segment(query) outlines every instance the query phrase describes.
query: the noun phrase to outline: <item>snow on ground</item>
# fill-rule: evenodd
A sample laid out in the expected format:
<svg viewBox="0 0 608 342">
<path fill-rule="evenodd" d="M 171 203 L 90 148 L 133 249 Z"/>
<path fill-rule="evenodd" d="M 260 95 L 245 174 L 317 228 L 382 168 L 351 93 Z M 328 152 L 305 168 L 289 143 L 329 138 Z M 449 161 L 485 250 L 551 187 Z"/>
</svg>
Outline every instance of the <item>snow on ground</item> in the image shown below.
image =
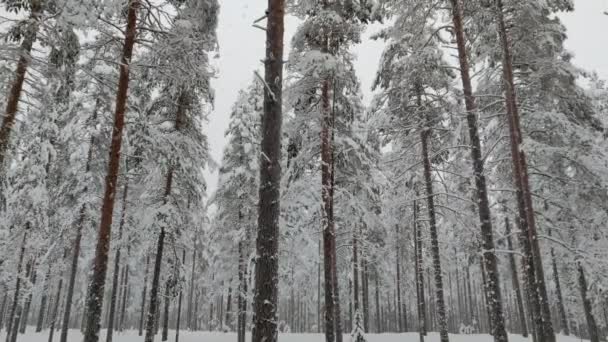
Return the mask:
<svg viewBox="0 0 608 342">
<path fill-rule="evenodd" d="M 235 342 L 237 339 L 236 333 L 206 332 L 195 332 L 181 331 L 179 341 L 182 342 Z M 419 342 L 419 335 L 416 333 L 392 334 L 370 334 L 366 335 L 368 342 Z M 279 342 L 321 342 L 325 341 L 323 334 L 279 334 Z M 38 333 L 33 332 L 34 328 L 30 326 L 25 335 L 19 335 L 17 342 L 48 342 L 48 330 Z M 488 335 L 450 335 L 450 342 L 493 342 L 492 337 Z M 113 336 L 113 342 L 136 342 L 143 341 L 143 337 L 138 336 L 137 331 L 128 331 L 121 333 L 115 333 Z M 69 330 L 68 342 L 81 342 L 83 338 L 79 330 Z M 589 342 L 575 337 L 558 336 L 557 342 Z M 524 338 L 519 335 L 510 335 L 509 342 L 529 342 L 533 340 Z M 425 340 L 427 342 L 439 342 L 439 335 L 431 332 Z M 170 331 L 168 342 L 175 342 L 175 331 Z M 4 329 L 0 334 L 0 341 L 4 341 L 6 337 Z M 105 330 L 102 330 L 99 341 L 105 341 Z M 57 342 L 60 340 L 58 331 L 54 336 L 53 341 Z M 344 342 L 350 342 L 350 336 L 345 334 Z M 160 334 L 156 336 L 155 342 L 161 340 Z M 248 333 L 245 341 L 250 341 L 250 336 Z"/>
</svg>

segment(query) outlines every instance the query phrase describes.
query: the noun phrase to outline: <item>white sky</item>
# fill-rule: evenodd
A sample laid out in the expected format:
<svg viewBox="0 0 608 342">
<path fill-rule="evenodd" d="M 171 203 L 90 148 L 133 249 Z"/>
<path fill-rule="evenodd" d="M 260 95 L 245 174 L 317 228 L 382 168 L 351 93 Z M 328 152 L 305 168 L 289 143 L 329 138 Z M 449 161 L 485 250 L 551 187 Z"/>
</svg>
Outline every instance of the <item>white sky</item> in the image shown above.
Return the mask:
<svg viewBox="0 0 608 342">
<path fill-rule="evenodd" d="M 264 56 L 265 32 L 252 26 L 253 21 L 263 15 L 267 5 L 266 0 L 223 0 L 219 21 L 218 34 L 220 45 L 220 55 L 216 62 L 219 73 L 213 84 L 216 92 L 215 109 L 210 116 L 207 130 L 212 158 L 220 163 L 226 141 L 224 133 L 228 126 L 230 111 L 239 90 L 247 86 L 253 78 L 253 71 L 262 68 L 261 60 Z M 567 47 L 576 55 L 574 62 L 579 66 L 589 70 L 596 70 L 604 79 L 608 78 L 608 16 L 602 13 L 608 10 L 608 0 L 574 0 L 576 8 L 575 12 L 563 15 L 562 19 L 568 29 Z M 354 48 L 357 55 L 356 67 L 367 102 L 370 96 L 370 88 L 383 47 L 382 42 L 370 41 L 366 38 L 363 43 Z M 289 17 L 286 23 L 286 33 L 285 48 L 289 48 L 291 36 L 295 30 L 297 22 Z M 210 193 L 215 190 L 217 181 L 216 173 L 207 175 Z M 373 27 L 367 30 L 372 33 L 376 31 Z"/>
</svg>

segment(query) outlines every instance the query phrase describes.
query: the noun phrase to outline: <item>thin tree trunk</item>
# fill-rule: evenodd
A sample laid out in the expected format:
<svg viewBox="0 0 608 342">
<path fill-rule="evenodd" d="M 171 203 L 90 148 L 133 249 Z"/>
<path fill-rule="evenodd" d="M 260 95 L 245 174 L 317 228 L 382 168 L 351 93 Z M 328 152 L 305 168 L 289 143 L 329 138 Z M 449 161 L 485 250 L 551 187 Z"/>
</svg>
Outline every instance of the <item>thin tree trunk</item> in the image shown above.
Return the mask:
<svg viewBox="0 0 608 342">
<path fill-rule="evenodd" d="M 577 265 L 578 271 L 578 279 L 583 305 L 584 312 L 587 324 L 588 331 L 590 339 L 590 342 L 600 342 L 599 333 L 595 318 L 592 311 L 592 304 L 590 299 L 588 295 L 587 283 L 584 270 L 580 261 L 579 261 Z"/>
<path fill-rule="evenodd" d="M 2 303 L 0 309 L 0 331 L 2 331 L 3 325 L 3 321 L 5 314 L 7 304 L 8 300 L 8 292 L 5 286 L 4 288 L 5 292 L 4 293 Z"/>
<path fill-rule="evenodd" d="M 318 255 L 319 259 L 317 263 L 317 274 L 318 278 L 317 297 L 317 333 L 322 333 L 321 315 L 322 317 L 321 300 L 321 259 L 320 261 L 322 254 L 322 241 L 323 240 L 319 239 L 319 253 Z"/>
<path fill-rule="evenodd" d="M 0 130 L 0 178 L 4 178 L 4 165 L 7 159 L 8 149 L 11 135 L 16 118 L 16 116 L 25 78 L 31 58 L 30 54 L 38 33 L 40 17 L 42 13 L 42 1 L 38 0 L 30 1 L 31 7 L 27 25 L 24 31 L 24 38 L 20 47 L 20 55 L 17 64 L 14 78 L 11 84 L 9 92 L 7 96 L 5 113 Z"/>
<path fill-rule="evenodd" d="M 238 302 L 237 325 L 237 342 L 245 342 L 245 330 L 246 312 L 245 305 L 246 297 L 244 289 L 246 288 L 245 267 L 246 267 L 245 262 L 246 257 L 244 247 L 244 241 L 240 241 L 238 246 L 239 252 L 238 279 L 239 278 Z"/>
<path fill-rule="evenodd" d="M 148 315 L 146 323 L 146 327 L 145 342 L 152 342 L 156 331 L 155 326 L 158 328 L 157 319 L 155 319 L 160 308 L 158 301 L 159 286 L 160 280 L 160 273 L 161 269 L 165 237 L 166 233 L 164 227 L 161 227 L 157 243 L 157 248 L 153 273 L 150 296 L 150 302 L 148 310 Z M 170 193 L 173 179 L 173 171 L 170 170 L 167 177 L 165 192 L 165 202 Z"/>
<path fill-rule="evenodd" d="M 128 193 L 128 179 L 124 187 L 122 202 L 122 209 L 118 235 L 119 244 L 116 248 L 114 259 L 114 266 L 112 282 L 111 297 L 109 312 L 109 318 L 106 338 L 106 342 L 112 342 L 115 320 L 116 304 L 118 285 L 120 270 L 121 248 L 122 239 L 124 226 L 126 218 L 126 214 Z M 63 342 L 67 341 L 59 341 Z M 67 335 L 67 328 L 66 333 Z"/>
<path fill-rule="evenodd" d="M 21 334 L 25 334 L 32 299 L 33 286 L 35 286 L 36 282 L 36 275 L 35 260 L 31 260 L 29 264 L 29 269 L 28 271 L 32 287 L 29 292 L 25 302 L 21 317 L 20 323 L 20 327 L 19 331 Z"/>
<path fill-rule="evenodd" d="M 56 296 L 55 296 L 53 312 L 50 318 L 51 319 L 50 326 L 49 337 L 48 342 L 52 342 L 54 334 L 55 328 L 55 324 L 58 317 L 60 304 L 61 300 L 61 295 L 63 284 L 63 275 L 60 275 L 60 277 L 57 288 Z"/>
<path fill-rule="evenodd" d="M 381 333 L 382 331 L 382 323 L 381 312 L 379 294 L 379 277 L 377 269 L 376 268 L 375 277 L 375 296 L 376 318 L 376 333 Z"/>
<path fill-rule="evenodd" d="M 101 312 L 107 269 L 108 254 L 110 247 L 111 230 L 120 162 L 122 135 L 124 129 L 129 80 L 129 66 L 131 59 L 137 31 L 137 13 L 140 6 L 140 0 L 130 0 L 127 15 L 127 25 L 120 67 L 120 73 L 117 93 L 109 161 L 107 175 L 105 181 L 105 190 L 101 214 L 101 219 L 98 233 L 91 284 L 89 290 L 89 297 L 87 301 L 87 326 L 83 342 L 98 342 L 99 338 Z"/>
<path fill-rule="evenodd" d="M 231 309 L 232 299 L 232 280 L 230 280 L 228 290 L 227 300 L 226 304 L 225 321 L 226 326 L 230 329 L 232 329 L 231 322 L 230 323 L 231 318 L 232 308 Z"/>
<path fill-rule="evenodd" d="M 45 276 L 44 285 L 43 287 L 41 301 L 39 306 L 39 310 L 35 332 L 42 332 L 43 326 L 47 304 L 50 278 L 51 269 L 51 265 L 49 264 L 47 272 Z M 0 323 L 0 327 L 2 326 Z"/>
<path fill-rule="evenodd" d="M 440 253 L 436 220 L 434 200 L 434 194 L 432 182 L 431 162 L 429 156 L 428 142 L 430 133 L 429 121 L 427 117 L 425 126 L 420 132 L 422 147 L 422 152 L 426 193 L 427 197 L 427 206 L 429 218 L 429 223 L 431 242 L 431 249 L 432 253 L 436 296 L 436 312 L 438 316 L 439 329 L 441 342 L 448 342 L 449 340 L 446 314 Z M 422 106 L 420 96 L 421 89 L 419 89 L 418 102 L 418 107 Z"/>
<path fill-rule="evenodd" d="M 518 275 L 516 261 L 513 252 L 509 253 L 509 259 L 511 270 L 512 285 L 516 296 L 518 314 L 520 322 L 520 326 L 523 337 L 528 337 L 528 332 L 526 318 L 523 301 Z M 508 217 L 505 217 L 505 223 L 507 240 L 508 248 L 510 251 L 514 251 L 513 246 L 511 235 L 511 229 L 510 223 Z"/>
<path fill-rule="evenodd" d="M 359 286 L 359 273 L 358 244 L 358 235 L 355 227 L 355 232 L 353 238 L 353 307 L 356 316 L 360 309 Z M 351 320 L 351 326 L 354 327 L 356 323 Z"/>
<path fill-rule="evenodd" d="M 284 22 L 285 10 L 285 0 L 268 0 L 266 40 L 265 79 L 264 112 L 262 119 L 262 134 L 260 166 L 260 182 L 258 212 L 258 234 L 256 244 L 257 257 L 255 270 L 254 329 L 252 335 L 252 342 L 277 342 L 278 274 L 278 251 L 280 206 L 281 150 L 283 61 Z"/>
<path fill-rule="evenodd" d="M 176 326 L 176 333 L 175 342 L 179 342 L 180 325 L 181 321 L 182 301 L 183 295 L 183 291 L 180 291 L 178 301 L 177 317 Z M 184 248 L 182 256 L 182 265 L 185 265 L 186 254 L 186 250 Z M 238 341 L 241 342 L 243 341 Z"/>
<path fill-rule="evenodd" d="M 192 253 L 192 264 L 191 273 L 190 286 L 188 298 L 187 319 L 187 326 L 188 330 L 192 330 L 193 328 L 193 321 L 194 319 L 192 310 L 192 306 L 194 294 L 194 280 L 196 260 L 196 242 L 195 244 L 195 248 Z"/>
<path fill-rule="evenodd" d="M 7 318 L 7 330 L 6 341 L 11 342 L 11 337 L 14 331 L 15 336 L 18 328 L 18 320 L 16 323 L 14 322 L 16 314 L 19 304 L 19 299 L 21 287 L 21 278 L 22 266 L 26 248 L 27 237 L 29 228 L 29 222 L 26 229 L 23 234 L 23 237 L 19 255 L 16 274 L 17 274 L 13 300 L 9 314 Z"/>
<path fill-rule="evenodd" d="M 566 336 L 570 336 L 570 331 L 565 307 L 561 288 L 561 284 L 559 275 L 555 253 L 554 248 L 550 248 L 550 254 L 552 263 L 553 277 L 554 280 L 557 299 L 557 304 L 560 320 L 562 333 Z M 551 230 L 548 231 L 551 232 Z"/>
<path fill-rule="evenodd" d="M 369 276 L 367 258 L 363 258 L 363 270 L 362 281 L 363 289 L 362 287 L 363 293 L 362 292 L 363 307 L 364 331 L 364 332 L 369 334 Z"/>
<path fill-rule="evenodd" d="M 168 339 L 168 332 L 169 318 L 170 296 L 170 290 L 168 282 L 165 283 L 165 287 L 164 306 L 162 332 L 161 341 L 167 341 Z"/>
<path fill-rule="evenodd" d="M 423 340 L 423 336 L 426 336 L 427 332 L 426 323 L 426 314 L 425 316 L 426 309 L 424 291 L 424 277 L 423 266 L 422 243 L 422 235 L 417 223 L 418 207 L 417 202 L 414 200 L 414 221 L 413 226 L 414 226 L 415 260 L 415 269 L 416 267 L 415 275 L 417 294 L 417 302 L 418 322 L 421 342 Z"/>
<path fill-rule="evenodd" d="M 138 335 L 142 337 L 143 331 L 144 317 L 145 307 L 145 303 L 147 291 L 147 287 L 149 268 L 149 259 L 150 259 L 149 255 L 146 255 L 146 266 L 144 276 L 142 295 L 141 308 L 140 312 L 139 327 Z"/>
<path fill-rule="evenodd" d="M 128 258 L 130 255 L 130 244 L 128 244 L 127 251 L 127 259 L 125 262 L 124 271 L 123 296 L 121 306 L 119 322 L 118 330 L 121 332 L 123 331 L 126 318 L 126 309 L 128 300 L 130 296 L 129 275 L 129 267 Z"/>
<path fill-rule="evenodd" d="M 475 102 L 470 74 L 463 23 L 462 10 L 460 0 L 451 0 L 452 4 L 454 30 L 457 42 L 461 76 L 464 91 L 471 148 L 471 155 L 477 192 L 478 210 L 481 226 L 483 257 L 488 282 L 487 286 L 490 297 L 490 302 L 492 314 L 493 328 L 492 334 L 496 342 L 504 342 L 508 341 L 504 318 L 498 272 L 490 210 L 479 135 L 477 119 L 477 106 Z"/>
<path fill-rule="evenodd" d="M 403 332 L 402 322 L 401 291 L 401 269 L 400 256 L 401 258 L 400 245 L 401 242 L 399 226 L 397 224 L 395 228 L 396 234 L 395 244 L 396 250 L 396 288 L 397 304 L 398 318 L 397 316 L 398 322 L 398 332 Z"/>
</svg>

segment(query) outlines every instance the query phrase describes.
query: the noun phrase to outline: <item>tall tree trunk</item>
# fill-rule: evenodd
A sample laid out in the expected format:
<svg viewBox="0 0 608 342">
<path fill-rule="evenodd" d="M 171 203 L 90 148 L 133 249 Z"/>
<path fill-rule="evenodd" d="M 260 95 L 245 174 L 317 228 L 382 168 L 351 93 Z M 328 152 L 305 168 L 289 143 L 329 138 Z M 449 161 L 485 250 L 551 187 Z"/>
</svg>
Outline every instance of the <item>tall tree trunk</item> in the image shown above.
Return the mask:
<svg viewBox="0 0 608 342">
<path fill-rule="evenodd" d="M 51 269 L 51 265 L 49 264 L 47 272 L 45 276 L 41 299 L 39 307 L 39 310 L 35 332 L 41 332 L 43 328 L 44 321 L 45 315 L 44 315 L 47 307 L 48 295 L 50 279 Z M 0 324 L 1 329 L 2 324 Z"/>
<path fill-rule="evenodd" d="M 245 262 L 246 258 L 246 252 L 244 248 L 244 241 L 240 241 L 238 249 L 239 249 L 239 255 L 238 276 L 239 280 L 238 301 L 237 326 L 237 342 L 245 342 L 246 314 L 246 283 L 245 270 L 246 266 Z"/>
<path fill-rule="evenodd" d="M 427 117 L 425 127 L 420 132 L 422 147 L 422 154 L 424 169 L 424 173 L 427 202 L 427 206 L 429 218 L 429 223 L 431 242 L 431 249 L 433 261 L 434 277 L 435 282 L 436 300 L 440 336 L 441 342 L 448 342 L 449 340 L 446 314 L 440 253 L 437 228 L 434 201 L 434 194 L 432 180 L 431 162 L 429 156 L 428 144 L 430 133 L 429 121 Z M 421 107 L 421 103 L 420 94 L 421 90 L 419 90 L 418 101 L 418 106 Z"/>
<path fill-rule="evenodd" d="M 415 261 L 415 275 L 417 295 L 418 328 L 421 336 L 421 340 L 423 340 L 423 336 L 426 336 L 427 331 L 426 324 L 426 316 L 425 314 L 426 310 L 424 290 L 424 280 L 422 246 L 422 235 L 418 225 L 417 217 L 418 213 L 418 206 L 416 200 L 414 203 L 414 221 L 413 225 L 414 227 Z"/>
<path fill-rule="evenodd" d="M 144 317 L 145 307 L 145 303 L 147 291 L 147 287 L 149 268 L 149 259 L 150 259 L 149 255 L 146 255 L 146 264 L 143 283 L 142 297 L 140 313 L 139 326 L 138 336 L 142 336 L 143 332 Z"/>
<path fill-rule="evenodd" d="M 471 158 L 473 162 L 473 170 L 477 192 L 478 210 L 481 226 L 483 256 L 488 282 L 487 286 L 490 297 L 490 302 L 492 314 L 493 328 L 492 334 L 496 342 L 504 342 L 508 341 L 504 318 L 498 272 L 490 210 L 479 135 L 477 119 L 477 107 L 473 91 L 466 48 L 466 44 L 460 0 L 451 0 L 452 4 L 454 30 L 457 42 L 461 76 L 464 91 L 471 148 Z"/>
<path fill-rule="evenodd" d="M 358 239 L 357 228 L 355 228 L 353 239 L 353 307 L 356 316 L 360 309 L 359 286 L 359 273 L 358 244 Z M 355 323 L 351 320 L 351 324 L 354 329 Z"/>
<path fill-rule="evenodd" d="M 32 287 L 29 292 L 25 301 L 23 310 L 21 318 L 19 333 L 24 334 L 26 330 L 32 298 L 33 287 L 36 283 L 36 273 L 35 260 L 31 260 L 29 264 L 29 269 L 27 273 L 29 273 L 30 280 Z"/>
<path fill-rule="evenodd" d="M 128 244 L 127 251 L 127 259 L 125 262 L 124 271 L 123 296 L 122 300 L 120 313 L 119 324 L 118 328 L 121 333 L 124 329 L 124 325 L 126 318 L 126 311 L 127 303 L 129 299 L 130 295 L 129 275 L 130 271 L 129 266 L 128 259 L 130 255 L 130 244 Z"/>
<path fill-rule="evenodd" d="M 562 332 L 565 336 L 569 336 L 570 334 L 569 326 L 565 307 L 561 288 L 561 284 L 560 280 L 554 248 L 551 247 L 550 252 L 551 260 L 552 264 L 553 278 L 555 285 L 556 294 L 557 298 L 557 305 L 560 319 L 560 323 Z M 549 230 L 549 235 L 551 234 L 551 230 Z"/>
<path fill-rule="evenodd" d="M 191 275 L 189 293 L 188 297 L 187 318 L 187 329 L 192 331 L 193 327 L 193 322 L 194 318 L 193 315 L 192 308 L 194 293 L 194 281 L 196 261 L 196 250 L 197 244 L 196 246 L 196 242 L 192 254 L 192 262 Z"/>
<path fill-rule="evenodd" d="M 278 251 L 280 206 L 281 152 L 283 60 L 285 0 L 268 0 L 266 38 L 265 77 L 264 112 L 262 119 L 262 133 L 260 167 L 260 180 L 258 214 L 258 234 L 256 242 L 257 257 L 255 270 L 254 329 L 252 333 L 252 342 L 277 342 L 278 276 Z"/>
<path fill-rule="evenodd" d="M 42 1 L 38 0 L 30 1 L 31 6 L 30 13 L 23 37 L 24 37 L 20 47 L 20 55 L 17 64 L 14 78 L 12 81 L 6 101 L 6 107 L 0 130 L 0 178 L 4 178 L 4 165 L 7 159 L 9 143 L 14 124 L 16 120 L 16 116 L 25 78 L 31 58 L 30 54 L 38 33 L 39 25 L 39 21 L 42 14 Z"/>
<path fill-rule="evenodd" d="M 2 331 L 3 326 L 4 328 L 3 322 L 4 324 L 3 320 L 5 316 L 5 313 L 8 300 L 8 291 L 6 287 L 4 285 L 4 293 L 2 303 L 0 309 L 0 331 Z"/>
<path fill-rule="evenodd" d="M 128 192 L 128 180 L 124 187 L 122 202 L 123 202 L 120 222 L 119 227 L 118 238 L 119 242 L 115 252 L 111 294 L 111 298 L 109 312 L 109 318 L 106 338 L 106 342 L 112 342 L 115 321 L 116 303 L 118 287 L 118 283 L 120 270 L 121 246 L 126 215 Z M 66 339 L 67 337 L 67 323 L 66 325 Z M 63 340 L 59 342 L 68 342 Z"/>
<path fill-rule="evenodd" d="M 21 275 L 23 266 L 22 266 L 26 248 L 27 237 L 29 228 L 29 224 L 28 222 L 26 229 L 23 233 L 23 237 L 18 260 L 16 276 L 16 281 L 12 304 L 7 319 L 7 330 L 6 341 L 9 342 L 11 341 L 11 337 L 13 333 L 16 335 L 18 327 L 18 320 L 15 324 L 15 319 L 16 313 L 18 309 L 21 286 Z"/>
<path fill-rule="evenodd" d="M 517 267 L 516 261 L 513 252 L 509 253 L 509 259 L 511 270 L 512 285 L 516 296 L 518 316 L 519 316 L 521 332 L 523 337 L 528 337 L 528 332 L 526 318 L 523 301 L 521 289 L 518 276 Z M 511 235 L 511 229 L 510 223 L 508 217 L 505 217 L 505 222 L 507 241 L 509 251 L 515 251 L 514 250 Z"/>
<path fill-rule="evenodd" d="M 120 67 L 120 71 L 114 117 L 114 122 L 107 175 L 105 181 L 105 190 L 101 214 L 101 218 L 97 240 L 92 277 L 87 302 L 87 326 L 84 336 L 84 342 L 98 342 L 99 338 L 101 312 L 107 269 L 108 254 L 110 247 L 111 230 L 120 162 L 122 135 L 125 124 L 125 116 L 129 83 L 129 66 L 131 59 L 137 31 L 137 13 L 140 6 L 140 0 L 130 0 L 127 15 L 127 26 L 125 32 L 125 38 Z"/>
<path fill-rule="evenodd" d="M 76 276 L 78 268 L 78 260 L 81 247 L 82 231 L 86 215 L 85 213 L 86 209 L 85 204 L 81 208 L 79 216 L 79 221 L 77 225 L 77 229 L 76 236 L 74 240 L 74 246 L 71 264 L 69 281 L 65 300 L 66 300 L 65 305 L 60 338 L 60 342 L 67 342 L 67 335 L 70 316 Z"/>
<path fill-rule="evenodd" d="M 63 275 L 60 275 L 60 278 L 58 282 L 56 296 L 55 294 L 54 306 L 52 314 L 50 318 L 50 324 L 49 337 L 48 342 L 52 342 L 54 336 L 54 332 L 56 323 L 59 313 L 59 309 L 61 301 L 61 295 L 63 284 Z"/>
<path fill-rule="evenodd" d="M 165 285 L 165 295 L 163 300 L 164 302 L 163 320 L 162 331 L 161 341 L 167 341 L 168 339 L 169 312 L 170 302 L 170 288 L 168 282 L 166 282 Z"/>
<path fill-rule="evenodd" d="M 322 88 L 323 112 L 323 124 L 321 133 L 322 183 L 323 215 L 323 239 L 324 273 L 325 332 L 326 342 L 334 342 L 336 337 L 335 334 L 335 327 L 336 323 L 335 318 L 333 277 L 332 266 L 332 235 L 335 235 L 332 217 L 331 188 L 333 185 L 331 181 L 331 166 L 332 162 L 331 141 L 331 117 L 329 99 L 329 82 L 327 79 L 323 84 Z"/>
<path fill-rule="evenodd" d="M 319 258 L 317 264 L 318 287 L 317 288 L 317 333 L 321 333 L 323 330 L 321 322 L 322 311 L 321 306 L 321 267 L 322 245 L 322 241 L 323 240 L 319 239 L 319 252 L 318 256 Z"/>
<path fill-rule="evenodd" d="M 401 308 L 402 310 L 401 299 L 401 265 L 400 261 L 401 255 L 400 246 L 401 240 L 399 227 L 397 224 L 395 228 L 396 234 L 395 244 L 396 252 L 396 288 L 397 304 L 398 318 L 397 316 L 398 322 L 398 332 L 403 332 L 402 319 L 402 313 Z"/>
<path fill-rule="evenodd" d="M 363 266 L 362 282 L 362 286 L 363 294 L 362 292 L 363 309 L 364 331 L 365 333 L 369 333 L 369 272 L 367 258 L 364 257 L 362 262 Z"/>
<path fill-rule="evenodd" d="M 375 276 L 375 297 L 376 319 L 376 333 L 381 333 L 382 331 L 382 325 L 381 310 L 380 306 L 379 289 L 379 275 L 376 267 Z"/>
<path fill-rule="evenodd" d="M 183 291 L 180 291 L 178 301 L 177 317 L 176 326 L 176 333 L 175 342 L 179 342 L 179 338 L 180 328 L 181 319 L 182 305 Z M 186 254 L 186 250 L 184 248 L 182 256 L 182 265 L 185 265 Z M 237 342 L 241 342 L 243 341 L 239 341 Z"/>
<path fill-rule="evenodd" d="M 542 334 L 547 342 L 555 342 L 555 335 L 551 319 L 550 310 L 544 277 L 544 273 L 539 244 L 532 198 L 529 180 L 526 154 L 522 147 L 523 137 L 520 122 L 514 78 L 512 50 L 504 18 L 502 0 L 495 0 L 496 8 L 496 19 L 498 23 L 498 31 L 501 42 L 503 55 L 503 80 L 509 128 L 514 181 L 517 193 L 521 227 L 527 235 L 531 260 L 536 276 L 535 278 L 531 278 L 534 291 L 537 295 L 540 306 L 540 314 L 542 318 L 542 324 L 537 330 L 542 330 Z"/>
<path fill-rule="evenodd" d="M 231 306 L 232 302 L 232 281 L 231 279 L 229 283 L 228 292 L 226 306 L 225 319 L 225 323 L 228 328 L 232 329 L 231 322 L 231 316 L 232 310 Z"/>
<path fill-rule="evenodd" d="M 578 279 L 583 305 L 584 312 L 587 324 L 590 342 L 600 342 L 599 333 L 595 318 L 592 311 L 592 304 L 590 299 L 588 295 L 587 283 L 584 270 L 582 265 L 580 261 L 577 262 L 578 274 Z"/>
<path fill-rule="evenodd" d="M 158 327 L 158 320 L 154 318 L 158 313 L 160 308 L 158 294 L 159 294 L 160 274 L 166 233 L 163 225 L 158 237 L 154 268 L 150 294 L 150 302 L 148 310 L 148 314 L 146 324 L 145 342 L 152 342 L 156 331 Z M 171 191 L 173 179 L 173 170 L 169 170 L 166 181 L 164 200 L 166 202 Z"/>
</svg>

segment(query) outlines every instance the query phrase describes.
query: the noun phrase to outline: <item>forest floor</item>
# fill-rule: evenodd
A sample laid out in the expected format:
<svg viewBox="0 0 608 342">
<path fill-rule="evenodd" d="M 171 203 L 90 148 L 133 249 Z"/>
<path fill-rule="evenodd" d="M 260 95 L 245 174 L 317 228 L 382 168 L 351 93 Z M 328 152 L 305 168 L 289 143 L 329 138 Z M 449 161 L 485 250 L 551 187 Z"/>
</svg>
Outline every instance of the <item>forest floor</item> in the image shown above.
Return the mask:
<svg viewBox="0 0 608 342">
<path fill-rule="evenodd" d="M 237 340 L 236 333 L 206 332 L 198 332 L 180 331 L 179 342 L 233 342 Z M 420 342 L 418 333 L 388 334 L 370 334 L 366 335 L 368 342 Z M 314 334 L 279 334 L 279 342 L 324 342 L 324 334 Z M 48 330 L 38 333 L 33 332 L 33 327 L 30 327 L 24 335 L 19 335 L 17 341 L 20 342 L 48 342 L 49 334 Z M 493 342 L 491 335 L 455 335 L 450 335 L 450 342 Z M 143 337 L 138 336 L 137 331 L 127 331 L 122 333 L 115 333 L 113 336 L 113 342 L 134 342 L 143 341 Z M 81 342 L 83 337 L 79 330 L 70 330 L 68 337 L 68 342 Z M 575 337 L 558 336 L 557 342 L 589 342 Z M 533 340 L 524 338 L 520 335 L 509 335 L 509 342 L 527 342 Z M 439 335 L 431 332 L 425 340 L 427 342 L 439 342 Z M 175 342 L 175 331 L 170 331 L 168 342 Z M 105 341 L 105 330 L 101 330 L 100 341 Z M 0 334 L 0 341 L 4 341 L 6 337 L 3 330 Z M 59 341 L 59 332 L 54 335 L 53 341 Z M 345 334 L 344 342 L 350 342 L 350 336 Z M 160 341 L 160 334 L 156 336 L 155 341 Z M 245 341 L 250 341 L 250 336 L 248 333 Z"/>
</svg>

